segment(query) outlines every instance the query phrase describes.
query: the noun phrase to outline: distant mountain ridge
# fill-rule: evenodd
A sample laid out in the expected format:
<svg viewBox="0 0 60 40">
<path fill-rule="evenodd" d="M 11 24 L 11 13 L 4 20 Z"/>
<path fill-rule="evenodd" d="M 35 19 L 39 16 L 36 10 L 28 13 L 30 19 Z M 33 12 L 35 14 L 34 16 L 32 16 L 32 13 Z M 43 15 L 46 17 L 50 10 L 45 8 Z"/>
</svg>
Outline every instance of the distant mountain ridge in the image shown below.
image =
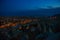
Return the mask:
<svg viewBox="0 0 60 40">
<path fill-rule="evenodd" d="M 35 16 L 33 15 L 40 16 L 48 16 L 56 14 L 60 14 L 60 7 L 56 8 L 54 8 L 48 9 L 41 9 L 43 8 L 35 10 L 31 10 L 19 12 L 20 13 L 28 15 L 30 15 Z"/>
<path fill-rule="evenodd" d="M 60 14 L 56 14 L 53 16 L 60 16 Z"/>
<path fill-rule="evenodd" d="M 5 16 L 3 15 L 10 16 L 51 16 L 55 14 L 60 14 L 60 7 L 56 7 L 58 8 L 54 8 L 46 9 L 42 8 L 35 10 L 31 10 L 21 11 L 11 12 L 7 12 L 5 13 L 6 12 L 1 12 L 1 15 Z"/>
</svg>

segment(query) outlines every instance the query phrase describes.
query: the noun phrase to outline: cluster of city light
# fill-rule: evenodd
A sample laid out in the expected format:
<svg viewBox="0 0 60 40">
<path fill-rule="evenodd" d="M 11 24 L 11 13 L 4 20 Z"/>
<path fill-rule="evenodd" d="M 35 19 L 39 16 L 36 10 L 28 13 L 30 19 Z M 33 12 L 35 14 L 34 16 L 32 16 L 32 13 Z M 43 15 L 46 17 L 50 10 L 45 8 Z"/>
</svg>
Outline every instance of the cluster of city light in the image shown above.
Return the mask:
<svg viewBox="0 0 60 40">
<path fill-rule="evenodd" d="M 22 19 L 20 18 L 20 19 L 14 17 L 13 18 L 10 18 L 11 21 L 13 22 L 11 22 L 8 20 L 9 19 L 9 17 L 6 18 L 6 20 L 2 23 L 3 25 L 0 25 L 0 28 L 9 28 L 9 27 L 14 27 L 17 26 L 19 23 L 21 25 L 29 24 L 29 23 L 33 22 L 34 25 L 34 22 L 37 22 L 40 25 L 40 22 L 43 23 L 43 25 L 47 26 L 44 23 L 47 23 L 49 25 L 52 24 L 51 22 L 48 21 L 47 22 L 44 22 L 44 18 L 42 22 L 41 19 L 33 18 L 33 19 L 28 19 L 27 18 L 25 19 L 23 18 Z M 24 28 L 22 27 L 21 26 L 19 27 L 20 30 L 23 30 Z M 26 27 L 26 29 L 29 29 L 30 27 L 28 26 L 28 27 Z M 56 17 L 53 17 L 53 18 L 56 18 Z M 5 23 L 6 21 L 7 23 Z M 51 21 L 51 20 L 50 20 Z M 3 23 L 4 23 L 4 24 Z M 41 26 L 40 26 L 41 27 Z"/>
<path fill-rule="evenodd" d="M 19 35 L 19 36 L 23 34 L 23 36 L 22 37 L 24 37 L 29 40 L 29 38 L 31 39 L 32 38 L 33 39 L 34 36 L 36 40 L 38 40 L 38 38 L 40 38 L 39 40 L 40 40 L 41 38 L 40 38 L 41 32 L 43 34 L 47 32 L 54 32 L 55 29 L 54 28 L 56 24 L 56 22 L 54 21 L 57 18 L 53 16 L 53 17 L 43 17 L 43 18 L 18 18 L 18 17 L 5 17 L 5 18 L 4 17 L 0 17 L 0 23 L 1 25 L 0 25 L 0 29 L 4 29 L 5 30 L 6 27 L 6 30 L 7 30 L 5 33 L 7 34 L 8 37 L 11 37 L 11 38 Z M 9 34 L 9 32 L 14 35 L 12 36 Z M 31 35 L 31 37 L 28 36 Z M 28 37 L 26 38 L 27 35 Z M 10 32 L 10 30 L 12 31 Z M 21 34 L 21 33 L 23 33 Z M 35 36 L 35 35 L 37 35 Z M 17 38 L 18 39 L 18 37 Z M 22 38 L 22 39 L 24 39 Z M 2 18 L 2 19 L 1 19 Z M 7 32 L 8 31 L 8 32 Z M 30 34 L 29 33 L 30 33 Z M 46 36 L 47 36 L 47 35 Z M 14 40 L 14 39 L 13 40 Z"/>
</svg>

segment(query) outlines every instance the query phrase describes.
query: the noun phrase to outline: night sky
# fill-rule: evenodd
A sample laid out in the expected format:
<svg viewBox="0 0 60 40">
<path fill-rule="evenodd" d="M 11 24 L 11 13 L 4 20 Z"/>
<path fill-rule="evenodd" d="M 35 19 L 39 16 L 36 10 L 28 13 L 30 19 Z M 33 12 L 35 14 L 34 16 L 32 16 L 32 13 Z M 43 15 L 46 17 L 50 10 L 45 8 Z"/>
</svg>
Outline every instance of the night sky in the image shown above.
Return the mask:
<svg viewBox="0 0 60 40">
<path fill-rule="evenodd" d="M 6 12 L 11 12 L 22 11 L 33 10 L 37 10 L 42 8 L 45 9 L 56 8 L 60 7 L 60 0 L 0 0 L 0 3 L 1 13 L 4 12 L 6 13 L 2 13 L 6 15 L 7 13 L 7 15 L 10 14 Z M 24 14 L 22 16 L 26 14 L 24 12 Z M 30 14 L 32 15 L 31 12 Z M 47 13 L 42 13 L 45 14 Z M 50 15 L 49 13 L 48 15 Z M 14 13 L 13 12 L 13 14 L 14 14 Z M 20 14 L 21 16 L 21 13 Z M 38 12 L 38 14 L 39 14 L 39 13 Z"/>
</svg>

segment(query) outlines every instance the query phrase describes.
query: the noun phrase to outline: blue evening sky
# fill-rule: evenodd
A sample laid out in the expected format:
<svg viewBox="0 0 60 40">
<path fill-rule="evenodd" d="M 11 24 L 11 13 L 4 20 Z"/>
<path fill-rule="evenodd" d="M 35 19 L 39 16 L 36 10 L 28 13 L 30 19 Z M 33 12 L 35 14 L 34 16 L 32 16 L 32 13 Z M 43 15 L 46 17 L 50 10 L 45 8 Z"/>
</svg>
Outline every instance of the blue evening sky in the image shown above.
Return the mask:
<svg viewBox="0 0 60 40">
<path fill-rule="evenodd" d="M 8 12 L 13 11 L 11 12 L 20 11 L 23 10 L 21 11 L 26 10 L 34 10 L 42 8 L 51 8 L 60 7 L 60 0 L 0 0 L 1 7 L 0 8 L 1 8 L 1 12 Z"/>
</svg>

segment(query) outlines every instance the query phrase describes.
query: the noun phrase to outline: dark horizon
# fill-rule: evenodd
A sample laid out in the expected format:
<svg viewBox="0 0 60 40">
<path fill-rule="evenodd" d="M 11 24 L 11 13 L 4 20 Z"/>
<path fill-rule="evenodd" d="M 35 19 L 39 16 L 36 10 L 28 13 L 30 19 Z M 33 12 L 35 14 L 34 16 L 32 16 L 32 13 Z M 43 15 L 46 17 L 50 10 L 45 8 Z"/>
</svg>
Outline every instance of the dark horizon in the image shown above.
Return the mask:
<svg viewBox="0 0 60 40">
<path fill-rule="evenodd" d="M 13 11 L 7 12 L 9 11 L 5 12 L 0 11 L 2 12 L 0 12 L 0 16 L 52 16 L 58 14 L 60 14 L 60 7 L 56 7 L 58 8 L 49 8 L 51 9 L 42 8 L 35 10 L 29 10 L 21 11 L 23 10 L 19 11 Z"/>
</svg>

